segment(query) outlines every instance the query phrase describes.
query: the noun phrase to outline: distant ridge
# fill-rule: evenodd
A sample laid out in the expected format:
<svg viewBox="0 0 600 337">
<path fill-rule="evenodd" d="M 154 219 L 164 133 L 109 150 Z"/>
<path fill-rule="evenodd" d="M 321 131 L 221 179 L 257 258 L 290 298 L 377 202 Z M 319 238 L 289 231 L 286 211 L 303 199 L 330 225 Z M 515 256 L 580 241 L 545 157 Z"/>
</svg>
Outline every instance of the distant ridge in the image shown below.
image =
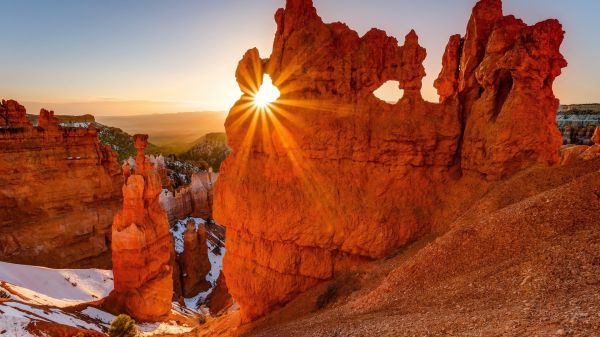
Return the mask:
<svg viewBox="0 0 600 337">
<path fill-rule="evenodd" d="M 589 104 L 579 104 L 565 105 L 561 105 L 558 111 L 560 113 L 574 113 L 578 112 L 595 113 L 600 113 L 600 103 L 591 103 Z"/>
</svg>

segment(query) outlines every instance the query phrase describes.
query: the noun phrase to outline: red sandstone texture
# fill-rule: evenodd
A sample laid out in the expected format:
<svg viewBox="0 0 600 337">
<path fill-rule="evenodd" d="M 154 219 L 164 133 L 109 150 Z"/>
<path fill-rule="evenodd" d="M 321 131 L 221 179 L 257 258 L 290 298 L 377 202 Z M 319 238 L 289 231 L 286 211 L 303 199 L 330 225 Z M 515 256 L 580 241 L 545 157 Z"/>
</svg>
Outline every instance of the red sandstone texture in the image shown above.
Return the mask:
<svg viewBox="0 0 600 337">
<path fill-rule="evenodd" d="M 187 229 L 184 235 L 184 251 L 178 258 L 181 271 L 181 276 L 182 292 L 183 296 L 187 298 L 196 296 L 201 292 L 205 291 L 211 288 L 211 284 L 206 279 L 206 275 L 211 271 L 211 265 L 208 256 L 207 235 L 206 230 L 203 224 L 199 225 L 197 231 L 194 220 L 190 220 L 187 224 Z"/>
<path fill-rule="evenodd" d="M 78 128 L 60 126 L 52 111 L 41 110 L 37 127 L 33 126 L 27 118 L 25 108 L 13 100 L 2 101 L 0 107 L 0 260 L 16 263 L 39 265 L 56 268 L 93 267 L 110 268 L 110 230 L 112 219 L 121 206 L 123 177 L 115 153 L 107 146 L 99 142 L 96 127 Z"/>
<path fill-rule="evenodd" d="M 558 20 L 548 20 L 530 27 L 512 16 L 502 16 L 501 0 L 482 0 L 475 6 L 465 37 L 451 36 L 443 61 L 443 69 L 436 84 L 440 97 L 440 103 L 424 102 L 420 92 L 426 54 L 413 30 L 408 34 L 403 45 L 376 28 L 361 37 L 342 23 L 323 24 L 310 0 L 288 0 L 285 9 L 280 9 L 275 17 L 278 26 L 271 57 L 262 61 L 256 49 L 248 51 L 238 66 L 236 78 L 244 95 L 231 110 L 226 123 L 227 134 L 233 153 L 223 164 L 215 194 L 215 220 L 226 225 L 228 233 L 224 270 L 230 292 L 241 308 L 242 322 L 253 320 L 284 304 L 313 286 L 365 261 L 386 257 L 435 228 L 450 223 L 461 209 L 473 203 L 482 182 L 501 180 L 535 164 L 550 165 L 558 163 L 561 138 L 554 119 L 558 105 L 552 91 L 552 83 L 566 63 L 559 50 L 564 34 Z M 264 111 L 252 104 L 252 97 L 261 85 L 263 74 L 269 74 L 281 92 L 281 98 Z M 398 81 L 405 95 L 397 104 L 389 104 L 374 98 L 373 91 L 389 80 Z M 465 184 L 465 176 L 472 184 L 461 193 L 449 193 Z"/>
<path fill-rule="evenodd" d="M 249 337 L 376 336 L 380 337 L 445 336 L 597 336 L 600 329 L 600 317 L 597 309 L 600 304 L 600 229 L 597 218 L 600 213 L 600 160 L 574 162 L 569 166 L 534 167 L 522 171 L 507 180 L 492 183 L 484 196 L 439 236 L 425 237 L 390 259 L 378 261 L 318 286 L 301 295 L 285 307 L 252 324 L 244 326 L 230 335 Z M 321 297 L 328 294 L 326 305 L 317 306 Z M 206 336 L 230 336 L 225 334 L 212 333 Z"/>
<path fill-rule="evenodd" d="M 173 243 L 167 216 L 159 202 L 159 195 L 162 190 L 160 175 L 143 153 L 147 143 L 148 135 L 134 135 L 134 141 L 137 151 L 135 171 L 128 179 L 123 189 L 124 202 L 122 211 L 115 216 L 112 231 L 112 253 L 114 280 L 114 289 L 104 303 L 105 307 L 113 313 L 126 313 L 140 321 L 158 321 L 168 316 L 171 309 L 173 293 L 172 260 L 174 252 Z"/>
<path fill-rule="evenodd" d="M 233 300 L 229 292 L 224 274 L 222 272 L 218 277 L 216 286 L 208 297 L 206 301 L 208 307 L 212 315 L 218 315 L 222 313 L 233 305 Z"/>
<path fill-rule="evenodd" d="M 191 216 L 206 219 L 212 219 L 212 213 L 213 187 L 219 175 L 210 170 L 206 172 L 195 173 L 192 175 L 191 184 L 173 191 L 166 190 L 161 193 L 160 198 L 160 203 L 167 212 L 170 224 L 172 224 L 179 220 L 184 219 Z"/>
</svg>

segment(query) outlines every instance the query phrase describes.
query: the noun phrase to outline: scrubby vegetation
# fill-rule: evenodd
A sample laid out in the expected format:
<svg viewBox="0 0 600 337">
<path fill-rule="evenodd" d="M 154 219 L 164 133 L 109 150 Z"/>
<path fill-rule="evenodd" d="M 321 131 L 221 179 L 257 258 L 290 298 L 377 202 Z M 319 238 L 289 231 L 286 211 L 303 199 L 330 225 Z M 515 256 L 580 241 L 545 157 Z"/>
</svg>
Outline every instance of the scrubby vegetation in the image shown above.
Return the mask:
<svg viewBox="0 0 600 337">
<path fill-rule="evenodd" d="M 129 315 L 121 314 L 112 321 L 108 331 L 108 337 L 134 337 L 138 335 L 138 330 L 133 319 Z"/>
<path fill-rule="evenodd" d="M 101 142 L 110 146 L 118 155 L 118 160 L 121 161 L 125 160 L 130 157 L 134 157 L 136 153 L 133 141 L 133 136 L 120 129 L 112 127 L 105 126 L 101 124 L 96 124 L 99 131 L 99 138 Z M 146 150 L 146 154 L 158 154 L 162 153 L 162 149 L 159 147 L 150 143 Z"/>
<path fill-rule="evenodd" d="M 210 133 L 194 142 L 190 149 L 179 156 L 183 160 L 197 165 L 200 167 L 211 167 L 215 172 L 219 171 L 221 164 L 231 152 L 227 144 L 227 137 L 225 133 Z"/>
</svg>

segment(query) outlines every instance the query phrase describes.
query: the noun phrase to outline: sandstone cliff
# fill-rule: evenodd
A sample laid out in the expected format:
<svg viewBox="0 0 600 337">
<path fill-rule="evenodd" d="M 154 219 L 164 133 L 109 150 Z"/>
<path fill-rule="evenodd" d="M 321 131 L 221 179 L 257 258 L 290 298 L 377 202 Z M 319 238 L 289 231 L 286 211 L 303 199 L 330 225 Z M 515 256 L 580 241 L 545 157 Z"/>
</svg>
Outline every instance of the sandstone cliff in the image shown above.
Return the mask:
<svg viewBox="0 0 600 337">
<path fill-rule="evenodd" d="M 226 123 L 227 134 L 233 153 L 223 164 L 215 195 L 215 220 L 226 225 L 228 233 L 224 270 L 229 290 L 240 307 L 243 321 L 253 320 L 288 302 L 298 294 L 344 270 L 368 260 L 386 257 L 436 227 L 449 223 L 481 193 L 486 181 L 497 181 L 535 164 L 549 165 L 558 163 L 561 140 L 555 120 L 558 103 L 552 92 L 552 83 L 566 63 L 559 51 L 564 33 L 557 20 L 548 20 L 530 27 L 512 16 L 503 16 L 501 0 L 482 0 L 475 7 L 464 37 L 457 35 L 450 38 L 443 60 L 443 68 L 435 85 L 440 95 L 440 103 L 424 102 L 420 92 L 426 54 L 413 30 L 407 35 L 403 45 L 382 31 L 373 29 L 361 37 L 342 23 L 324 24 L 310 0 L 288 0 L 285 8 L 276 13 L 277 30 L 271 58 L 263 60 L 255 49 L 248 51 L 238 66 L 236 77 L 243 95 L 231 110 Z M 263 110 L 253 103 L 253 97 L 261 85 L 264 74 L 269 74 L 281 92 L 280 99 Z M 389 80 L 398 81 L 405 95 L 397 104 L 389 104 L 374 98 L 373 91 Z"/>
<path fill-rule="evenodd" d="M 113 313 L 127 313 L 139 321 L 156 321 L 164 318 L 170 313 L 173 294 L 172 262 L 174 249 L 167 216 L 159 202 L 159 195 L 162 189 L 161 180 L 157 170 L 144 154 L 144 150 L 147 145 L 147 135 L 135 135 L 134 140 L 137 151 L 134 174 L 128 177 L 127 182 L 123 189 L 124 202 L 122 211 L 115 216 L 112 231 L 112 251 L 114 282 L 114 289 L 104 303 L 105 307 Z"/>
<path fill-rule="evenodd" d="M 0 260 L 9 262 L 39 265 L 58 268 L 91 267 L 110 268 L 110 227 L 114 216 L 121 206 L 123 177 L 115 154 L 109 147 L 99 143 L 97 129 L 92 125 L 86 128 L 60 126 L 52 111 L 41 110 L 38 120 L 38 127 L 34 127 L 27 118 L 25 109 L 15 101 L 2 101 L 0 107 Z"/>
</svg>

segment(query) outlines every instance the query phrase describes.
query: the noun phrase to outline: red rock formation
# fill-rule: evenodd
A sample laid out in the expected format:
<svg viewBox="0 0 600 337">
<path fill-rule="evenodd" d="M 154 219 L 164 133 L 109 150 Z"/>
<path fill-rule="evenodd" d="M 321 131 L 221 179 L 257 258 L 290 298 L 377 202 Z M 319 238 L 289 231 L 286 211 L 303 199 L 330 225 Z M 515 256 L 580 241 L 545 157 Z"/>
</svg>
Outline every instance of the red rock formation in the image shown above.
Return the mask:
<svg viewBox="0 0 600 337">
<path fill-rule="evenodd" d="M 596 127 L 596 128 L 593 135 L 591 139 L 596 145 L 600 145 L 600 127 Z"/>
<path fill-rule="evenodd" d="M 596 159 L 600 157 L 600 127 L 597 127 L 595 130 L 591 140 L 594 144 L 591 146 L 582 145 L 578 145 L 564 146 L 561 150 L 561 164 L 565 166 L 573 164 L 580 160 L 587 161 Z"/>
<path fill-rule="evenodd" d="M 186 231 L 184 235 L 184 250 L 179 258 L 182 276 L 182 295 L 187 298 L 195 296 L 204 291 L 210 289 L 211 285 L 206 279 L 207 274 L 211 271 L 211 264 L 208 257 L 207 237 L 206 230 L 202 224 L 198 226 L 197 231 L 194 220 L 188 221 Z"/>
<path fill-rule="evenodd" d="M 206 301 L 211 314 L 214 315 L 218 315 L 227 309 L 231 307 L 234 303 L 232 298 L 228 290 L 226 282 L 225 276 L 222 272 L 217 280 L 217 284 L 209 296 Z"/>
<path fill-rule="evenodd" d="M 170 313 L 173 294 L 172 268 L 171 263 L 174 252 L 173 243 L 166 214 L 159 202 L 159 195 L 162 189 L 161 178 L 143 153 L 147 143 L 148 135 L 134 135 L 134 143 L 137 150 L 135 173 L 128 178 L 127 183 L 123 188 L 124 203 L 122 211 L 115 216 L 112 231 L 112 248 L 114 283 L 114 289 L 105 302 L 105 307 L 113 313 L 127 313 L 139 321 L 156 321 L 165 317 Z"/>
<path fill-rule="evenodd" d="M 164 156 L 160 155 L 151 155 L 147 157 L 153 165 L 159 175 L 160 176 L 163 188 L 171 190 L 173 189 L 171 179 L 169 178 Z"/>
<path fill-rule="evenodd" d="M 193 212 L 193 207 L 191 189 L 188 187 L 184 187 L 174 191 L 164 190 L 160 195 L 160 203 L 164 210 L 166 211 L 168 218 L 170 224 L 175 224 L 177 221 L 182 220 L 190 216 Z"/>
<path fill-rule="evenodd" d="M 554 119 L 558 102 L 552 94 L 552 82 L 566 63 L 558 51 L 564 33 L 556 20 L 549 20 L 530 27 L 511 16 L 503 16 L 500 0 L 482 0 L 475 7 L 465 38 L 451 37 L 444 57 L 443 69 L 436 83 L 440 96 L 440 104 L 423 101 L 420 91 L 426 53 L 419 45 L 416 33 L 411 30 L 402 46 L 382 31 L 374 29 L 361 37 L 342 23 L 323 24 L 310 0 L 288 0 L 285 9 L 280 9 L 275 17 L 278 26 L 271 57 L 262 61 L 256 49 L 248 51 L 238 66 L 236 78 L 244 95 L 231 110 L 226 123 L 227 134 L 233 153 L 222 166 L 215 196 L 215 219 L 226 225 L 228 233 L 224 271 L 231 294 L 240 306 L 243 322 L 256 319 L 321 281 L 366 260 L 384 257 L 428 232 L 432 226 L 450 222 L 453 210 L 444 208 L 449 189 L 461 182 L 461 176 L 489 180 L 501 179 L 531 165 L 557 163 L 561 140 Z M 279 100 L 265 109 L 257 108 L 252 101 L 266 72 L 281 92 Z M 405 95 L 397 104 L 388 104 L 376 99 L 372 92 L 389 80 L 398 81 Z M 467 195 L 458 204 L 469 205 Z"/>
<path fill-rule="evenodd" d="M 559 50 L 565 34 L 558 20 L 549 20 L 530 26 L 511 16 L 502 16 L 501 0 L 483 0 L 478 3 L 470 20 L 461 59 L 461 75 L 458 94 L 463 98 L 465 126 L 461 151 L 461 165 L 463 169 L 479 172 L 493 178 L 501 178 L 536 162 L 546 164 L 555 164 L 559 162 L 558 149 L 562 142 L 556 123 L 556 114 L 559 104 L 552 91 L 553 81 L 567 64 Z M 471 63 L 476 62 L 477 66 L 471 74 Z"/>
<path fill-rule="evenodd" d="M 2 101 L 0 107 L 0 260 L 16 263 L 39 265 L 56 268 L 93 267 L 110 268 L 110 227 L 114 216 L 119 210 L 122 199 L 121 189 L 123 182 L 121 170 L 114 152 L 109 147 L 99 143 L 97 131 L 93 125 L 86 129 L 60 126 L 52 111 L 41 110 L 37 127 L 33 126 L 27 118 L 25 108 L 13 100 Z"/>
<path fill-rule="evenodd" d="M 195 173 L 192 175 L 191 184 L 172 192 L 168 191 L 163 192 L 160 197 L 160 203 L 167 212 L 170 224 L 172 224 L 179 220 L 184 219 L 191 216 L 206 219 L 212 219 L 212 213 L 213 187 L 217 179 L 218 175 L 210 170 L 206 172 Z"/>
</svg>

